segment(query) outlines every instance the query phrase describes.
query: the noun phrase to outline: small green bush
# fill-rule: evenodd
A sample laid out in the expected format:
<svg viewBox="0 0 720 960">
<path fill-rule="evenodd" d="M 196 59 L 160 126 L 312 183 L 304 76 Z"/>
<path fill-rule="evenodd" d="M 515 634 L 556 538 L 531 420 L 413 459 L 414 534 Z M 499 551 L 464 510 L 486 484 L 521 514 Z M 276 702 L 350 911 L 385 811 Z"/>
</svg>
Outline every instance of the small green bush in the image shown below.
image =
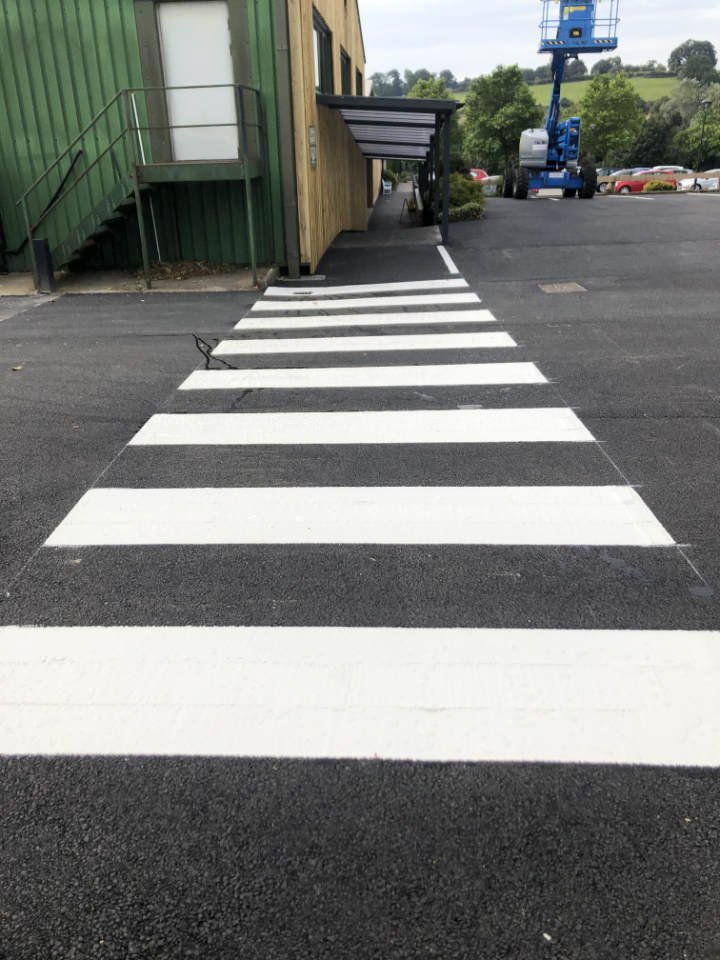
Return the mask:
<svg viewBox="0 0 720 960">
<path fill-rule="evenodd" d="M 675 191 L 676 187 L 674 183 L 666 181 L 650 181 L 645 183 L 642 189 L 642 192 L 654 192 Z"/>
<path fill-rule="evenodd" d="M 456 172 L 450 174 L 449 205 L 451 209 L 464 206 L 469 203 L 484 204 L 484 194 L 481 182 L 467 178 Z M 440 180 L 439 187 L 440 202 L 442 206 L 443 187 L 442 180 Z"/>
<path fill-rule="evenodd" d="M 398 177 L 393 171 L 389 169 L 382 170 L 382 179 L 392 184 L 392 189 L 396 191 L 398 184 Z"/>
<path fill-rule="evenodd" d="M 484 203 L 479 203 L 475 201 L 458 207 L 450 207 L 448 218 L 450 222 L 457 222 L 482 219 L 484 212 Z"/>
</svg>

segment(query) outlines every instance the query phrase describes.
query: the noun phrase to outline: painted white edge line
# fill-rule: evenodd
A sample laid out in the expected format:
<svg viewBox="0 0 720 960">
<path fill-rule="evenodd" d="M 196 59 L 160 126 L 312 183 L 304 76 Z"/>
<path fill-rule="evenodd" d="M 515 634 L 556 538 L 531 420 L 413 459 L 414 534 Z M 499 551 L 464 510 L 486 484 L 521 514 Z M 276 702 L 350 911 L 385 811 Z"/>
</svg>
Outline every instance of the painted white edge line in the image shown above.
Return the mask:
<svg viewBox="0 0 720 960">
<path fill-rule="evenodd" d="M 326 487 L 131 489 L 98 488 L 89 490 L 45 542 L 47 546 L 214 544 L 431 544 L 571 546 L 670 546 L 675 542 L 632 488 L 624 486 L 568 487 L 556 486 L 506 487 Z"/>
<path fill-rule="evenodd" d="M 446 249 L 443 245 L 438 245 L 437 249 L 444 261 L 450 273 L 459 274 L 459 270 L 453 261 Z"/>
</svg>

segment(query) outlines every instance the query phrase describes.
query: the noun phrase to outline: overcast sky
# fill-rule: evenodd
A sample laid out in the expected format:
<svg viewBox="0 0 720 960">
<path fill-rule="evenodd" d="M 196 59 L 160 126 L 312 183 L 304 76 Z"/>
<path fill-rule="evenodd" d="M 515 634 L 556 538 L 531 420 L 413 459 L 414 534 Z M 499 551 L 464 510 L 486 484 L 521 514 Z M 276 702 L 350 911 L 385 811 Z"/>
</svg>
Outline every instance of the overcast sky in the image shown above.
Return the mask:
<svg viewBox="0 0 720 960">
<path fill-rule="evenodd" d="M 542 8 L 541 0 L 491 0 L 359 0 L 367 60 L 367 77 L 376 72 L 425 68 L 433 72 L 448 68 L 459 78 L 487 73 L 499 64 L 519 63 L 521 67 L 533 67 L 549 62 L 549 55 L 536 54 Z M 620 0 L 617 53 L 627 63 L 643 63 L 650 59 L 665 61 L 673 48 L 687 39 L 710 40 L 720 52 L 720 0 L 651 0 Z M 585 59 L 589 69 L 595 57 L 588 54 Z"/>
</svg>

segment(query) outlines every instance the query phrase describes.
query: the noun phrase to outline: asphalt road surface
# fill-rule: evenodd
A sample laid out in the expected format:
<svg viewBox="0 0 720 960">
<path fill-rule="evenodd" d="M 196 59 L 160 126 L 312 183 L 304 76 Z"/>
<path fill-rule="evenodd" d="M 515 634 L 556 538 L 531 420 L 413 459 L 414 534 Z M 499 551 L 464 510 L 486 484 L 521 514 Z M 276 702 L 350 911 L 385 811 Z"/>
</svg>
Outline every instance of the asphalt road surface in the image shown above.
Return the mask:
<svg viewBox="0 0 720 960">
<path fill-rule="evenodd" d="M 410 230 L 401 243 L 338 242 L 319 265 L 325 281 L 277 285 L 262 296 L 233 294 L 68 296 L 2 314 L 2 574 L 0 707 L 1 957 L 5 960 L 104 957 L 306 960 L 535 960 L 718 960 L 720 956 L 720 618 L 719 614 L 720 358 L 720 199 L 691 196 L 583 200 L 488 201 L 485 221 L 452 226 L 449 260 Z"/>
</svg>

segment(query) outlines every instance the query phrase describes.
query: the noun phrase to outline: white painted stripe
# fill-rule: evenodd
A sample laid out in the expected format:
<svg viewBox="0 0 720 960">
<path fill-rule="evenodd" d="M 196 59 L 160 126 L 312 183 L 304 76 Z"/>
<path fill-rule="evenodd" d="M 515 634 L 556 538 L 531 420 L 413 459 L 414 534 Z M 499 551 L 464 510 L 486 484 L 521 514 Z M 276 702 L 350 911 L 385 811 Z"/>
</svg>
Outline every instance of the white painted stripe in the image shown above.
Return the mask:
<svg viewBox="0 0 720 960">
<path fill-rule="evenodd" d="M 339 297 L 348 295 L 385 293 L 459 288 L 464 288 L 468 286 L 467 282 L 463 279 L 453 279 L 443 278 L 441 279 L 397 282 L 377 283 L 333 286 L 312 285 L 306 284 L 304 288 L 289 288 L 282 286 L 271 286 L 266 289 L 264 296 L 273 298 L 302 297 Z"/>
<path fill-rule="evenodd" d="M 438 245 L 437 249 L 444 261 L 450 273 L 458 273 L 460 272 L 457 267 L 454 263 L 447 250 L 443 245 Z"/>
<path fill-rule="evenodd" d="M 339 316 L 278 317 L 257 319 L 249 316 L 237 323 L 234 329 L 245 331 L 286 330 L 296 330 L 322 328 L 328 329 L 337 328 L 394 325 L 432 325 L 444 323 L 492 323 L 497 322 L 490 310 L 478 310 L 418 312 L 345 315 Z"/>
<path fill-rule="evenodd" d="M 358 367 L 238 370 L 203 370 L 194 372 L 180 385 L 180 390 L 237 390 L 271 388 L 278 389 L 410 387 L 510 384 L 544 384 L 548 381 L 534 364 L 527 362 L 514 363 L 461 364 L 421 366 Z"/>
<path fill-rule="evenodd" d="M 322 487 L 151 489 L 93 489 L 86 493 L 46 542 L 48 546 L 197 544 L 304 544 L 330 543 L 409 544 L 598 545 L 667 546 L 674 542 L 631 487 Z"/>
<path fill-rule="evenodd" d="M 292 627 L 89 627 L 61 628 L 0 627 L 0 750 L 9 755 L 191 755 L 314 758 L 377 758 L 390 760 L 603 763 L 720 767 L 720 632 L 705 631 Z"/>
<path fill-rule="evenodd" d="M 569 408 L 544 408 L 398 411 L 160 414 L 152 416 L 131 441 L 130 445 L 221 445 L 382 444 L 564 442 L 594 442 L 593 436 Z"/>
<path fill-rule="evenodd" d="M 212 353 L 219 356 L 263 354 L 385 351 L 495 348 L 516 347 L 515 341 L 506 333 L 454 333 L 450 334 L 433 334 L 382 336 L 363 336 L 267 339 L 237 339 L 221 341 Z"/>
<path fill-rule="evenodd" d="M 482 302 L 475 293 L 446 293 L 444 294 L 430 294 L 415 296 L 399 296 L 328 300 L 300 300 L 286 301 L 258 300 L 251 309 L 251 312 L 270 311 L 280 313 L 284 312 L 311 311 L 316 313 L 320 310 L 339 310 L 346 311 L 354 309 L 397 308 L 405 307 L 475 304 Z"/>
</svg>

